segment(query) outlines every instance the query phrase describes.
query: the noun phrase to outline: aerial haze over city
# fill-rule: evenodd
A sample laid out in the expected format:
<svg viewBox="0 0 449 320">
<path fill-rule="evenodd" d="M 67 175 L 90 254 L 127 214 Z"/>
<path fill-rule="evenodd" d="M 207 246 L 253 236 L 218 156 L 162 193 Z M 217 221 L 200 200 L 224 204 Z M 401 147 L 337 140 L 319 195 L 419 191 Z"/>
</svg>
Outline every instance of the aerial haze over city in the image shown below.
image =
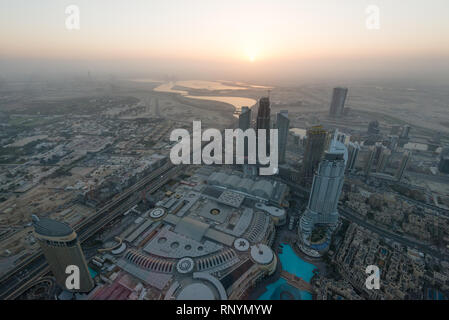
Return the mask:
<svg viewBox="0 0 449 320">
<path fill-rule="evenodd" d="M 264 307 L 274 300 L 447 300 L 449 296 L 449 26 L 447 1 L 338 1 L 328 0 L 306 1 L 43 1 L 4 1 L 0 4 L 0 270 L 0 300 L 255 300 Z M 185 304 L 180 314 L 207 314 L 222 310 L 191 309 Z"/>
</svg>

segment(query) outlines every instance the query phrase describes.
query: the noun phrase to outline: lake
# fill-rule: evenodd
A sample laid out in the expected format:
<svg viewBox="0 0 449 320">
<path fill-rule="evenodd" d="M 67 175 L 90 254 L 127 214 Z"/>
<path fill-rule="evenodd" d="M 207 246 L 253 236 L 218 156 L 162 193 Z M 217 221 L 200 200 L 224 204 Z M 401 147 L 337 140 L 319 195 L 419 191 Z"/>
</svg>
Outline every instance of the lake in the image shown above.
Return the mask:
<svg viewBox="0 0 449 320">
<path fill-rule="evenodd" d="M 217 101 L 226 103 L 232 105 L 237 111 L 241 111 L 240 110 L 242 106 L 246 106 L 250 107 L 254 106 L 257 102 L 256 100 L 249 98 L 242 97 L 224 96 L 195 96 L 189 95 L 188 91 L 182 90 L 177 90 L 173 89 L 174 86 L 178 86 L 195 89 L 214 90 L 244 90 L 248 88 L 228 85 L 223 84 L 219 82 L 209 81 L 204 81 L 192 80 L 190 81 L 180 81 L 164 83 L 155 88 L 154 91 L 161 92 L 176 93 L 181 95 L 187 98 L 205 100 Z"/>
</svg>

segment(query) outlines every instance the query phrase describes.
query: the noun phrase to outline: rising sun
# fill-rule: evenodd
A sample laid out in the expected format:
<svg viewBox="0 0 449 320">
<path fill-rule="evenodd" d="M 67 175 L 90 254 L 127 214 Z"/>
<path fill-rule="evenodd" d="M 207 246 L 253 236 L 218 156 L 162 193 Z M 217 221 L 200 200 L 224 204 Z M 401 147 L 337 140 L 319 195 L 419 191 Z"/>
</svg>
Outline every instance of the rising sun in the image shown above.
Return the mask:
<svg viewBox="0 0 449 320">
<path fill-rule="evenodd" d="M 250 63 L 251 61 L 251 63 L 255 62 L 257 55 L 257 50 L 253 49 L 247 49 L 246 51 L 246 55 Z"/>
</svg>

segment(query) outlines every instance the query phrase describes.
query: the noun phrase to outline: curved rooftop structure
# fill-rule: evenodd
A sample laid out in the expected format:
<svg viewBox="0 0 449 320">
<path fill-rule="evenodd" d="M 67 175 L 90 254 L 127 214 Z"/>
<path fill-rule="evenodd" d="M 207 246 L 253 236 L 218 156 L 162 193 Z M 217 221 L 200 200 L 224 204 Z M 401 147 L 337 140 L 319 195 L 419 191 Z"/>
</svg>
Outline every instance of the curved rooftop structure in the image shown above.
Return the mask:
<svg viewBox="0 0 449 320">
<path fill-rule="evenodd" d="M 149 214 L 150 218 L 154 219 L 158 219 L 162 217 L 166 214 L 166 210 L 164 208 L 158 207 L 153 209 L 152 209 Z"/>
<path fill-rule="evenodd" d="M 223 184 L 225 187 L 230 188 L 235 187 L 239 185 L 241 181 L 241 178 L 235 175 L 231 175 L 227 177 Z"/>
<path fill-rule="evenodd" d="M 256 206 L 256 208 L 263 210 L 270 214 L 271 216 L 276 217 L 281 217 L 285 216 L 286 212 L 285 209 L 278 208 L 273 206 L 268 206 L 262 203 L 258 203 L 254 206 Z"/>
<path fill-rule="evenodd" d="M 47 218 L 38 218 L 37 216 L 33 216 L 33 224 L 35 232 L 38 234 L 49 237 L 62 237 L 71 235 L 74 231 L 68 224 L 51 219 Z"/>
<path fill-rule="evenodd" d="M 273 187 L 271 183 L 265 180 L 260 180 L 256 182 L 255 182 L 251 190 L 251 194 L 264 198 L 270 198 L 271 195 L 273 191 Z"/>
<path fill-rule="evenodd" d="M 250 179 L 246 178 L 245 178 L 241 180 L 239 185 L 235 188 L 241 192 L 250 193 L 251 189 L 254 184 L 254 181 Z"/>
<path fill-rule="evenodd" d="M 248 178 L 239 176 L 239 174 L 229 174 L 222 172 L 213 172 L 208 178 L 208 184 L 212 186 L 235 191 L 244 194 L 246 196 L 258 198 L 267 201 L 272 201 L 279 205 L 283 202 L 283 197 L 288 190 L 286 185 L 277 181 L 274 181 L 266 179 L 255 180 Z"/>
<path fill-rule="evenodd" d="M 215 172 L 209 177 L 208 182 L 209 184 L 216 185 L 221 185 L 228 177 L 229 176 L 222 172 Z"/>
<path fill-rule="evenodd" d="M 122 253 L 126 250 L 127 246 L 125 243 L 123 243 L 117 248 L 112 250 L 111 253 L 115 255 L 117 255 Z"/>
<path fill-rule="evenodd" d="M 178 272 L 183 274 L 191 272 L 194 268 L 195 266 L 194 261 L 192 258 L 186 257 L 179 260 L 176 266 L 176 268 Z"/>
<path fill-rule="evenodd" d="M 218 172 L 211 173 L 215 168 L 200 168 L 198 173 L 190 178 L 195 182 L 207 180 L 207 185 L 200 185 L 180 184 L 160 201 L 165 210 L 157 207 L 139 215 L 152 223 L 139 230 L 138 241 L 126 241 L 128 248 L 117 262 L 119 268 L 143 284 L 157 288 L 155 292 L 165 299 L 240 299 L 255 282 L 274 272 L 277 264 L 277 258 L 268 245 L 272 243 L 276 233 L 277 216 L 281 216 L 286 211 L 276 207 L 264 206 L 257 207 L 256 204 L 272 203 L 265 195 L 275 194 L 276 185 L 270 180 L 262 181 L 242 178 L 238 172 L 233 174 Z M 171 211 L 167 204 L 174 199 L 173 195 L 178 195 L 177 200 L 182 208 L 178 211 Z M 122 235 L 133 234 L 138 227 L 130 222 L 128 227 Z M 254 191 L 264 195 L 264 199 L 254 195 Z"/>
<path fill-rule="evenodd" d="M 234 248 L 239 251 L 243 252 L 248 250 L 250 246 L 250 244 L 248 240 L 243 238 L 237 238 L 234 243 Z"/>
<path fill-rule="evenodd" d="M 215 296 L 214 293 L 210 287 L 205 284 L 201 282 L 197 282 L 190 284 L 181 289 L 181 290 L 176 298 L 178 300 L 215 300 Z"/>
<path fill-rule="evenodd" d="M 264 265 L 268 264 L 272 262 L 274 257 L 274 254 L 270 247 L 264 244 L 258 244 L 251 247 L 251 256 L 254 261 L 259 264 L 264 264 Z"/>
</svg>

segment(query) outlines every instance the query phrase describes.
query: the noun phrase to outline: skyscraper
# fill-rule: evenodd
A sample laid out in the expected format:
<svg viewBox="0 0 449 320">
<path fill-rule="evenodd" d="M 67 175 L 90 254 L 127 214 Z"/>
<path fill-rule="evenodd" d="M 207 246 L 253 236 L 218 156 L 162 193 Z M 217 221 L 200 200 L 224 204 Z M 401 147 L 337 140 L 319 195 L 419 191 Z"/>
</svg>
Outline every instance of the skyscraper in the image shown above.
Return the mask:
<svg viewBox="0 0 449 320">
<path fill-rule="evenodd" d="M 367 156 L 364 168 L 364 174 L 367 176 L 369 176 L 371 172 L 371 169 L 373 165 L 375 159 L 376 153 L 376 149 L 373 145 L 369 148 L 369 152 Z"/>
<path fill-rule="evenodd" d="M 375 135 L 379 134 L 380 132 L 379 126 L 379 122 L 376 120 L 369 122 L 368 129 L 368 134 Z"/>
<path fill-rule="evenodd" d="M 399 167 L 396 172 L 395 177 L 397 181 L 401 181 L 402 178 L 409 163 L 412 153 L 408 151 L 405 151 L 402 157 Z"/>
<path fill-rule="evenodd" d="M 269 97 L 262 97 L 259 101 L 259 106 L 256 123 L 256 134 L 257 138 L 259 137 L 258 132 L 259 129 L 265 129 L 266 135 L 266 154 L 270 153 L 270 113 L 271 113 Z M 258 140 L 256 150 L 257 150 L 257 154 L 259 153 L 259 149 Z M 258 168 L 262 165 L 258 164 Z"/>
<path fill-rule="evenodd" d="M 285 163 L 285 158 L 287 143 L 289 128 L 289 124 L 288 111 L 286 110 L 282 110 L 281 112 L 277 114 L 277 121 L 276 125 L 278 130 L 279 152 L 279 163 Z"/>
<path fill-rule="evenodd" d="M 314 177 L 308 204 L 306 209 L 300 220 L 299 227 L 299 234 L 303 245 L 307 247 L 312 246 L 311 237 L 312 233 L 316 225 L 325 225 L 328 229 L 328 238 L 338 222 L 338 203 L 341 193 L 344 181 L 345 163 L 345 150 L 335 148 L 331 145 L 330 150 L 325 153 L 324 159 L 320 162 L 319 167 Z"/>
<path fill-rule="evenodd" d="M 304 155 L 303 166 L 303 176 L 307 178 L 308 177 L 313 177 L 314 172 L 318 167 L 318 165 L 322 158 L 326 143 L 327 132 L 323 128 L 322 126 L 314 126 L 307 129 L 306 138 L 306 142 Z"/>
<path fill-rule="evenodd" d="M 251 109 L 248 107 L 244 106 L 241 108 L 241 112 L 239 116 L 239 128 L 243 130 L 244 131 L 250 128 L 251 118 Z"/>
<path fill-rule="evenodd" d="M 405 125 L 402 129 L 402 131 L 400 137 L 402 139 L 408 139 L 409 137 L 409 135 L 411 127 L 409 125 Z"/>
<path fill-rule="evenodd" d="M 241 108 L 241 112 L 239 116 L 239 129 L 245 131 L 251 127 L 251 109 L 249 109 L 249 108 L 245 106 Z M 244 156 L 246 160 L 248 156 L 248 143 L 247 139 L 245 139 L 244 144 Z"/>
<path fill-rule="evenodd" d="M 333 93 L 330 107 L 329 116 L 335 118 L 340 117 L 342 116 L 344 111 L 344 107 L 348 91 L 348 90 L 349 89 L 345 88 L 338 87 L 333 89 Z"/>
<path fill-rule="evenodd" d="M 348 145 L 348 160 L 346 168 L 347 171 L 352 171 L 355 169 L 355 165 L 360 151 L 360 146 L 358 142 L 352 143 L 354 142 L 350 142 Z"/>
<path fill-rule="evenodd" d="M 390 150 L 394 152 L 397 149 L 399 140 L 399 136 L 395 135 L 391 135 L 389 136 L 388 137 L 388 146 Z"/>
<path fill-rule="evenodd" d="M 337 136 L 337 140 L 342 143 L 345 144 L 347 136 L 343 133 L 339 133 L 338 131 Z"/>
<path fill-rule="evenodd" d="M 47 218 L 39 218 L 33 214 L 32 221 L 34 228 L 34 234 L 41 248 L 53 274 L 59 286 L 66 290 L 74 292 L 88 292 L 94 287 L 94 283 L 92 279 L 83 253 L 76 234 L 70 226 L 61 222 Z M 79 277 L 80 288 L 69 290 L 66 286 L 66 279 L 70 276 L 66 272 L 66 268 L 71 265 L 79 267 Z"/>
<path fill-rule="evenodd" d="M 376 168 L 376 172 L 381 173 L 385 171 L 387 165 L 391 155 L 391 151 L 389 149 L 385 148 L 384 147 L 379 157 Z"/>
<path fill-rule="evenodd" d="M 271 111 L 270 106 L 270 102 L 268 97 L 262 97 L 259 101 L 259 107 L 257 117 L 256 128 L 259 129 L 270 129 L 270 113 Z"/>
</svg>

